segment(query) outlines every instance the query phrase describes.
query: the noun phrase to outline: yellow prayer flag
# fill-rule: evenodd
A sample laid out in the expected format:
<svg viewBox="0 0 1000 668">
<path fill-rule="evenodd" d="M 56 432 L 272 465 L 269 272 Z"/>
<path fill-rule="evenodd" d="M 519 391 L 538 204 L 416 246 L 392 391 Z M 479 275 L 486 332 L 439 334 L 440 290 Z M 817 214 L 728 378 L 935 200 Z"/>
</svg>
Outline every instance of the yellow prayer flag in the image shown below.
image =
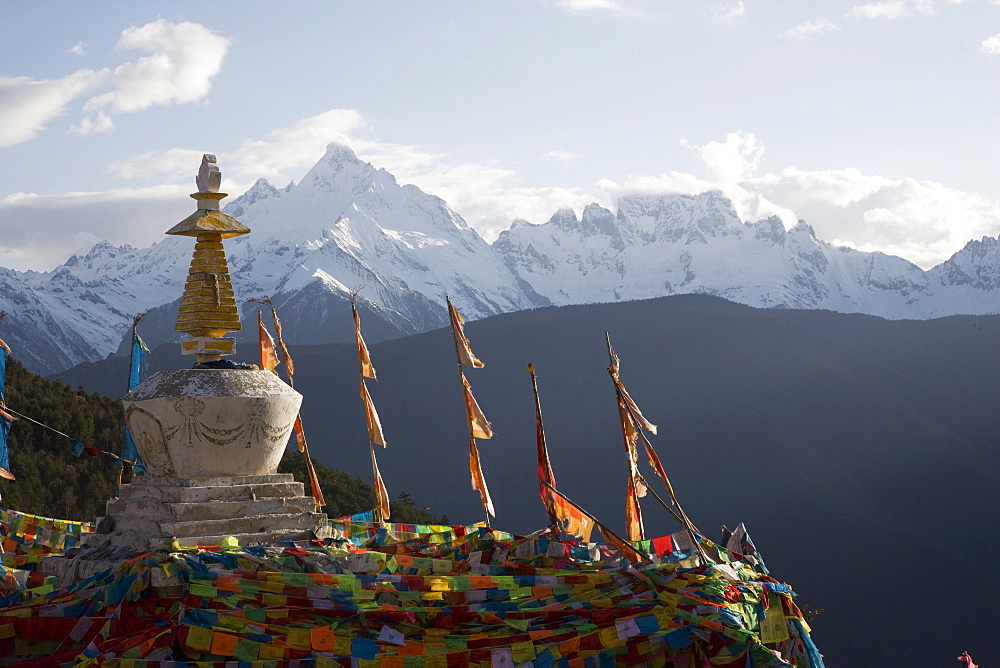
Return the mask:
<svg viewBox="0 0 1000 668">
<path fill-rule="evenodd" d="M 489 515 L 495 517 L 495 513 L 486 482 L 482 472 L 478 449 L 474 439 L 470 439 L 470 470 L 472 481 L 472 488 L 480 492 L 481 502 L 484 508 Z"/>
<path fill-rule="evenodd" d="M 258 310 L 259 343 L 260 355 L 260 365 L 262 369 L 276 373 L 275 369 L 280 363 L 275 347 L 274 341 L 263 322 L 261 312 Z"/>
<path fill-rule="evenodd" d="M 641 509 L 638 502 L 636 486 L 633 480 L 630 479 L 627 492 L 626 507 L 627 538 L 631 541 L 638 541 L 644 539 L 644 530 Z"/>
<path fill-rule="evenodd" d="M 390 503 L 388 493 L 381 476 L 378 466 L 373 446 L 370 446 L 376 494 L 378 501 L 381 521 L 387 521 L 390 517 Z"/>
<path fill-rule="evenodd" d="M 352 301 L 352 310 L 355 327 L 355 336 L 361 374 L 364 377 L 375 379 L 376 373 L 370 359 L 369 352 L 361 334 L 360 319 L 358 312 Z"/>
<path fill-rule="evenodd" d="M 446 298 L 457 353 L 460 365 L 476 368 L 482 368 L 484 365 L 472 352 L 467 338 L 464 332 L 463 324 L 464 320 L 450 300 Z"/>
<path fill-rule="evenodd" d="M 491 425 L 483 413 L 471 392 L 471 386 L 463 374 L 461 375 L 465 397 L 467 417 L 471 436 L 474 438 L 485 439 L 491 439 L 493 434 Z"/>
<path fill-rule="evenodd" d="M 202 627 L 193 626 L 188 628 L 188 633 L 186 641 L 186 645 L 192 649 L 202 652 L 210 652 L 213 638 L 213 631 Z"/>
<path fill-rule="evenodd" d="M 362 377 L 360 395 L 362 398 L 365 406 L 366 420 L 369 438 L 370 442 L 386 447 L 386 444 L 379 417 L 373 402 L 367 389 L 364 379 Z"/>
</svg>

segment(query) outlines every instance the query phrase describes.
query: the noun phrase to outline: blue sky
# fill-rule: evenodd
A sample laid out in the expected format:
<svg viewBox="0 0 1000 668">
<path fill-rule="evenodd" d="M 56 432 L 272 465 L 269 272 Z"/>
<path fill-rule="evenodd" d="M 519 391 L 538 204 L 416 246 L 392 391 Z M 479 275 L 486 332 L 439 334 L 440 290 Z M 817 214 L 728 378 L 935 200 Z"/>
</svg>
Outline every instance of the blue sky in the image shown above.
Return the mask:
<svg viewBox="0 0 1000 668">
<path fill-rule="evenodd" d="M 236 196 L 262 176 L 278 187 L 301 178 L 331 141 L 346 141 L 365 159 L 446 200 L 490 241 L 517 216 L 541 224 L 559 207 L 613 202 L 625 193 L 725 191 L 746 220 L 777 214 L 789 225 L 804 217 L 825 241 L 896 254 L 927 268 L 945 259 L 973 238 L 1000 233 L 997 112 L 1000 107 L 1000 5 L 994 0 L 901 0 L 870 2 L 563 0 L 509 0 L 502 2 L 234 2 L 2 2 L 0 10 L 0 267 L 48 270 L 101 239 L 146 246 L 189 212 L 194 176 L 203 151 L 218 154 L 226 191 Z"/>
</svg>

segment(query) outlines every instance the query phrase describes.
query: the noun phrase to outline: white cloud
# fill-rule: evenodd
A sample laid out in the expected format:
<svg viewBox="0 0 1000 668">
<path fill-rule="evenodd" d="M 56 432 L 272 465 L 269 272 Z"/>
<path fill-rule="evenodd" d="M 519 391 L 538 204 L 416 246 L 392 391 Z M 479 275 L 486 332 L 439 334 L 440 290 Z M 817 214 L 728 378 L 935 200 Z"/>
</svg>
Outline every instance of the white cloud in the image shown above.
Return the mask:
<svg viewBox="0 0 1000 668">
<path fill-rule="evenodd" d="M 93 71 L 85 68 L 59 79 L 40 80 L 25 76 L 0 78 L 0 147 L 22 143 L 35 137 L 53 119 L 61 115 L 76 98 L 110 86 L 111 90 L 92 97 L 85 103 L 84 110 L 90 113 L 69 130 L 84 135 L 111 131 L 114 126 L 112 114 L 139 111 L 153 106 L 197 101 L 208 95 L 213 77 L 219 72 L 230 41 L 195 23 L 173 23 L 160 19 L 150 23 L 124 30 L 116 47 L 120 50 L 139 50 L 150 54 L 108 70 Z M 86 54 L 86 43 L 79 42 L 68 51 L 80 56 Z"/>
<path fill-rule="evenodd" d="M 123 189 L 100 192 L 79 192 L 54 195 L 42 195 L 31 193 L 14 193 L 0 200 L 0 219 L 11 222 L 0 242 L 0 266 L 22 270 L 48 270 L 75 254 L 84 254 L 99 240 L 106 239 L 117 245 L 128 244 L 146 246 L 163 239 L 163 232 L 191 213 L 191 201 L 186 195 L 192 189 L 175 186 L 158 186 L 153 188 Z"/>
<path fill-rule="evenodd" d="M 566 163 L 570 163 L 579 157 L 579 155 L 571 152 L 559 150 L 555 150 L 546 153 L 541 156 L 542 159 L 557 162 Z"/>
<path fill-rule="evenodd" d="M 733 27 L 745 21 L 746 17 L 746 11 L 742 0 L 738 0 L 735 2 L 724 2 L 713 4 L 707 12 L 712 23 L 729 27 Z"/>
<path fill-rule="evenodd" d="M 620 4 L 614 0 L 559 0 L 556 4 L 561 8 L 571 12 L 581 12 L 599 10 L 617 11 L 621 9 Z"/>
<path fill-rule="evenodd" d="M 838 27 L 826 18 L 822 18 L 811 21 L 806 21 L 782 32 L 780 35 L 802 41 L 806 41 L 827 32 L 839 30 Z"/>
<path fill-rule="evenodd" d="M 706 179 L 678 172 L 655 176 L 632 177 L 622 185 L 607 181 L 599 184 L 616 197 L 630 193 L 682 192 L 691 194 L 717 188 L 731 199 L 741 219 L 752 220 L 778 214 L 788 228 L 801 218 L 809 222 L 822 240 L 867 251 L 877 250 L 899 256 L 927 268 L 946 260 L 970 239 L 1000 234 L 1000 202 L 933 182 L 868 175 L 855 168 L 815 171 L 805 171 L 792 167 L 753 177 L 763 158 L 764 147 L 752 134 L 732 133 L 724 141 L 689 147 L 698 153 L 710 176 Z"/>
<path fill-rule="evenodd" d="M 897 0 L 876 2 L 853 6 L 847 17 L 860 20 L 893 20 L 905 17 L 910 15 L 909 9 L 904 2 Z"/>
<path fill-rule="evenodd" d="M 985 39 L 980 46 L 980 51 L 987 54 L 996 56 L 1000 54 L 1000 34 L 996 34 Z"/>
<path fill-rule="evenodd" d="M 91 98 L 84 106 L 85 111 L 93 113 L 130 113 L 156 106 L 193 102 L 208 96 L 212 79 L 219 72 L 230 42 L 201 25 L 189 22 L 172 23 L 161 18 L 145 25 L 131 27 L 123 31 L 115 49 L 121 51 L 136 51 L 148 53 L 135 61 L 121 64 L 113 71 L 113 90 Z"/>
<path fill-rule="evenodd" d="M 82 41 L 79 41 L 67 51 L 78 57 L 84 57 L 87 53 L 87 44 Z"/>
</svg>

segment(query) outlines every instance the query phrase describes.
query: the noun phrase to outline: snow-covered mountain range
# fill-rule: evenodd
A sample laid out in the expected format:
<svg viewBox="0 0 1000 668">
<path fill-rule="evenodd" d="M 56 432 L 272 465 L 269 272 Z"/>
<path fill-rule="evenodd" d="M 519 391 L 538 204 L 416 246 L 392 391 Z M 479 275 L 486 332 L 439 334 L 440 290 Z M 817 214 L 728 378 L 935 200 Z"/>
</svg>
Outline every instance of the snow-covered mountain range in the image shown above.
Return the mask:
<svg viewBox="0 0 1000 668">
<path fill-rule="evenodd" d="M 449 295 L 467 318 L 476 318 L 543 305 L 617 301 L 684 293 L 707 293 L 755 306 L 823 309 L 917 319 L 959 314 L 1000 313 L 1000 244 L 994 237 L 972 242 L 946 262 L 926 272 L 901 258 L 837 247 L 819 240 L 804 221 L 787 232 L 777 218 L 742 223 L 730 202 L 719 193 L 622 197 L 616 214 L 593 203 L 579 217 L 571 210 L 558 211 L 545 225 L 517 221 L 491 246 L 442 200 L 411 185 L 399 185 L 391 174 L 358 159 L 351 149 L 334 144 L 301 182 L 279 190 L 262 179 L 224 209 L 254 231 L 225 243 L 238 300 L 269 295 L 279 310 L 291 343 L 350 341 L 349 298 L 358 291 L 368 339 L 375 341 L 433 329 L 447 324 L 444 296 Z M 176 339 L 173 323 L 193 245 L 186 237 L 168 237 L 149 248 L 117 247 L 102 241 L 83 257 L 74 256 L 51 272 L 21 272 L 0 268 L 0 309 L 10 314 L 0 325 L 0 333 L 27 367 L 40 372 L 55 372 L 81 362 L 99 359 L 118 350 L 136 312 L 153 309 L 139 330 L 152 345 Z M 165 231 L 177 221 L 163 221 Z"/>
</svg>

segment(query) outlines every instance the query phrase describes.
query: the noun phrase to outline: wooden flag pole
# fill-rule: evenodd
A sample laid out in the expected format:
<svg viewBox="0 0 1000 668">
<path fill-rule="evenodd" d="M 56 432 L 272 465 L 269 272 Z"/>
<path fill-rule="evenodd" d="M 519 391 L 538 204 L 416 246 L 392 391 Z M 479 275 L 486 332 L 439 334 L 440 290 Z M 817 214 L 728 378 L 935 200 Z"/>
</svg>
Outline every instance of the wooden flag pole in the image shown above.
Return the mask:
<svg viewBox="0 0 1000 668">
<path fill-rule="evenodd" d="M 548 453 L 539 395 L 534 364 L 528 363 L 527 370 L 531 377 L 536 411 L 538 448 L 539 452 L 539 481 L 549 484 L 547 480 L 542 477 L 543 473 L 552 479 L 550 484 L 554 485 L 555 481 Z M 554 512 L 554 508 L 547 504 L 546 509 L 553 533 L 558 535 L 558 521 Z M 544 452 L 544 465 L 541 457 Z"/>
</svg>

